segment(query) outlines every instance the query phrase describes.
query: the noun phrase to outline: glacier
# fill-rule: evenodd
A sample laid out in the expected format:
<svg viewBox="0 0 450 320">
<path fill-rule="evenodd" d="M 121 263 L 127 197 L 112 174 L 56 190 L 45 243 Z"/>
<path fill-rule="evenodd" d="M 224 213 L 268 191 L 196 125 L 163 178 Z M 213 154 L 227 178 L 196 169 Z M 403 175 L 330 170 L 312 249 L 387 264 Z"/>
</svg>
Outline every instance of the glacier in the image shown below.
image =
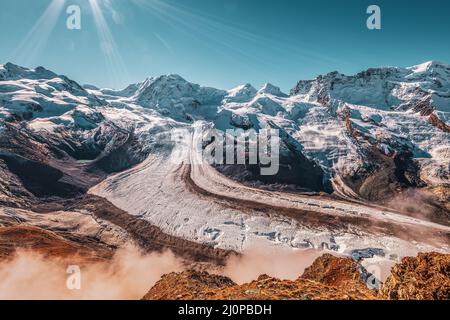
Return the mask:
<svg viewBox="0 0 450 320">
<path fill-rule="evenodd" d="M 159 227 L 167 234 L 224 249 L 241 252 L 257 243 L 301 249 L 311 248 L 335 251 L 349 255 L 356 249 L 381 248 L 392 257 L 400 257 L 422 251 L 449 251 L 448 242 L 442 240 L 450 230 L 449 224 L 430 220 L 425 217 L 409 216 L 389 207 L 384 198 L 408 188 L 433 190 L 450 185 L 450 66 L 437 62 L 429 62 L 408 68 L 372 68 L 351 77 L 335 72 L 309 80 L 301 80 L 288 95 L 269 82 L 259 90 L 247 83 L 227 91 L 193 84 L 175 74 L 152 77 L 121 90 L 101 89 L 91 85 L 82 86 L 74 81 L 42 68 L 26 69 L 9 63 L 0 66 L 0 124 L 19 126 L 33 139 L 62 150 L 62 159 L 75 159 L 78 168 L 104 171 L 104 179 L 89 188 L 89 193 L 104 197 L 116 206 Z M 227 168 L 216 168 L 193 160 L 199 156 L 193 147 L 180 148 L 170 140 L 170 132 L 178 128 L 188 129 L 193 145 L 209 130 L 278 128 L 282 133 L 284 156 L 302 160 L 302 168 L 313 168 L 321 173 L 314 176 L 323 188 L 301 192 L 308 188 L 300 182 L 270 182 L 268 187 L 255 177 L 254 181 L 239 181 L 241 177 L 249 176 L 247 169 L 227 176 Z M 288 188 L 284 184 L 296 185 Z"/>
</svg>

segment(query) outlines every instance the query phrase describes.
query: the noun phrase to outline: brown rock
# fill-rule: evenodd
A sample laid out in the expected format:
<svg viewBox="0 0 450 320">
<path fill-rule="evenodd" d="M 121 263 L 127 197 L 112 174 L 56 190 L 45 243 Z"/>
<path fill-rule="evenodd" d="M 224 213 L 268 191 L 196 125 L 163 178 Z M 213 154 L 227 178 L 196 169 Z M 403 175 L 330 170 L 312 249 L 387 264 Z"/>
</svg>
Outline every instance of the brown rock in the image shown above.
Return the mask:
<svg viewBox="0 0 450 320">
<path fill-rule="evenodd" d="M 206 272 L 202 272 L 191 270 L 178 273 L 171 273 L 163 276 L 143 298 L 143 300 L 195 300 L 204 299 L 214 294 L 215 290 L 221 289 L 235 285 L 235 283 L 229 278 L 217 275 L 211 275 Z"/>
<path fill-rule="evenodd" d="M 0 261 L 14 258 L 14 253 L 18 250 L 33 252 L 48 258 L 56 258 L 61 260 L 68 259 L 72 261 L 80 261 L 80 264 L 85 263 L 101 261 L 108 259 L 112 256 L 112 252 L 104 248 L 97 245 L 86 246 L 65 238 L 55 233 L 36 227 L 28 226 L 0 227 Z"/>
<path fill-rule="evenodd" d="M 257 280 L 241 285 L 234 284 L 232 280 L 222 276 L 212 275 L 205 272 L 188 271 L 180 273 L 172 273 L 163 277 L 142 299 L 146 300 L 160 299 L 165 300 L 191 299 L 198 300 L 202 299 L 211 300 L 344 300 L 354 300 L 377 299 L 376 293 L 368 289 L 360 282 L 356 264 L 351 259 L 343 258 L 337 258 L 330 255 L 324 255 L 315 262 L 307 271 L 305 276 L 294 281 L 282 280 L 265 275 L 261 275 Z"/>
<path fill-rule="evenodd" d="M 354 286 L 364 286 L 360 281 L 360 276 L 357 263 L 349 258 L 339 258 L 329 254 L 325 254 L 316 259 L 310 267 L 306 268 L 301 278 L 333 286 L 340 287 L 345 286 L 350 284 Z"/>
<path fill-rule="evenodd" d="M 383 285 L 380 291 L 380 295 L 384 298 L 390 299 L 411 300 L 423 300 L 450 299 L 450 254 L 430 253 L 419 253 L 418 257 L 407 257 L 403 259 L 401 263 L 395 265 L 392 269 L 391 274 Z"/>
</svg>

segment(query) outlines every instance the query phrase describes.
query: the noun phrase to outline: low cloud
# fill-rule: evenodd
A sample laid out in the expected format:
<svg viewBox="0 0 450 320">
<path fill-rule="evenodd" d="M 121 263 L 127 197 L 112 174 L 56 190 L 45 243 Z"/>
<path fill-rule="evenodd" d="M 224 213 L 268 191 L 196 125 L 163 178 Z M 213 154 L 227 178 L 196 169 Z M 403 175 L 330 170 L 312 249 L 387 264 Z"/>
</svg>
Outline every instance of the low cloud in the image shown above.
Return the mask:
<svg viewBox="0 0 450 320">
<path fill-rule="evenodd" d="M 174 256 L 171 252 L 144 254 L 134 247 L 127 247 L 117 251 L 112 260 L 80 266 L 81 284 L 80 290 L 69 290 L 66 283 L 70 275 L 66 271 L 70 264 L 58 259 L 49 259 L 35 253 L 20 250 L 13 259 L 0 265 L 0 299 L 124 299 L 140 299 L 160 279 L 162 275 L 171 272 L 177 272 L 182 270 L 182 261 Z"/>
<path fill-rule="evenodd" d="M 425 219 L 429 220 L 432 219 L 437 210 L 432 204 L 433 195 L 425 190 L 415 189 L 411 188 L 403 191 L 403 193 L 396 196 L 392 199 L 386 203 L 387 207 L 391 208 L 413 217 Z"/>
<path fill-rule="evenodd" d="M 183 271 L 185 267 L 182 260 L 169 251 L 160 253 L 143 254 L 132 245 L 117 251 L 112 259 L 80 266 L 81 286 L 80 290 L 70 290 L 66 284 L 71 275 L 67 273 L 68 267 L 77 264 L 55 258 L 49 259 L 39 254 L 28 251 L 18 251 L 13 259 L 0 263 L 0 299 L 80 299 L 84 300 L 95 299 L 109 300 L 122 299 L 141 299 L 148 291 L 164 274 Z M 239 284 L 253 281 L 263 274 L 282 279 L 295 280 L 303 273 L 304 269 L 312 264 L 315 259 L 323 253 L 316 250 L 299 250 L 284 248 L 261 246 L 250 247 L 244 254 L 230 258 L 223 269 L 212 271 L 229 277 L 235 282 Z"/>
<path fill-rule="evenodd" d="M 310 266 L 318 256 L 324 253 L 316 250 L 304 250 L 275 247 L 269 247 L 260 245 L 251 247 L 245 251 L 242 256 L 233 256 L 227 263 L 225 268 L 221 273 L 226 276 L 231 278 L 236 283 L 241 284 L 253 281 L 263 274 L 282 279 L 293 280 L 297 279 L 303 273 L 305 268 Z"/>
</svg>

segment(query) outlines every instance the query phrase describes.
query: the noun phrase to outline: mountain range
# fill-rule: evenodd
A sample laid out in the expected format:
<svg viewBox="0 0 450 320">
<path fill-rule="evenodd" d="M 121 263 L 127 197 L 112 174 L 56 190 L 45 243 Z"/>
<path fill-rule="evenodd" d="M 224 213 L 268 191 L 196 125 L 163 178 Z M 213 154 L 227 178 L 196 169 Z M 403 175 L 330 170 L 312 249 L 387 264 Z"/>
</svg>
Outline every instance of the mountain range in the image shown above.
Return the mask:
<svg viewBox="0 0 450 320">
<path fill-rule="evenodd" d="M 62 247 L 107 257 L 120 247 L 132 241 L 147 251 L 170 249 L 190 263 L 222 265 L 230 255 L 243 253 L 246 249 L 262 244 L 272 247 L 324 250 L 349 256 L 362 255 L 365 264 L 392 264 L 402 257 L 424 251 L 450 252 L 450 66 L 436 62 L 427 62 L 410 68 L 386 67 L 372 68 L 350 76 L 334 72 L 309 80 L 300 80 L 288 94 L 269 83 L 258 90 L 248 83 L 227 91 L 193 84 L 177 75 L 151 77 L 120 90 L 102 89 L 92 85 L 84 85 L 42 67 L 30 69 L 7 63 L 0 67 L 0 225 L 17 236 L 0 244 L 6 257 L 17 247 L 33 247 L 46 251 L 41 239 L 51 233 Z M 174 129 L 185 129 L 194 145 L 213 130 L 239 129 L 260 131 L 266 127 L 280 131 L 280 169 L 274 177 L 259 174 L 259 165 L 199 164 L 191 162 L 197 156 L 192 146 L 179 147 L 170 137 Z"/>
</svg>

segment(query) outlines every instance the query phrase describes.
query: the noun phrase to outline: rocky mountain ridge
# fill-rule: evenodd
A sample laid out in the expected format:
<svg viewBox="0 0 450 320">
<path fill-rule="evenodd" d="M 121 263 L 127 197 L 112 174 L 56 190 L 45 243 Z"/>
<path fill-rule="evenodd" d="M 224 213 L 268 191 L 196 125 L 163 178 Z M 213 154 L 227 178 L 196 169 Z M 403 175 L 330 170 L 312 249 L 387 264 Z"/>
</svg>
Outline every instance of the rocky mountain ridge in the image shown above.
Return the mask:
<svg viewBox="0 0 450 320">
<path fill-rule="evenodd" d="M 147 300 L 309 300 L 383 300 L 387 299 L 398 300 L 424 299 L 429 300 L 450 300 L 449 281 L 450 256 L 434 253 L 429 253 L 407 258 L 393 267 L 391 275 L 378 291 L 369 289 L 360 279 L 356 263 L 348 258 L 339 258 L 326 254 L 315 261 L 313 265 L 305 270 L 304 274 L 294 281 L 288 280 L 282 280 L 262 274 L 257 280 L 244 284 L 237 284 L 227 277 L 192 270 L 164 275 L 142 299 Z"/>
</svg>

